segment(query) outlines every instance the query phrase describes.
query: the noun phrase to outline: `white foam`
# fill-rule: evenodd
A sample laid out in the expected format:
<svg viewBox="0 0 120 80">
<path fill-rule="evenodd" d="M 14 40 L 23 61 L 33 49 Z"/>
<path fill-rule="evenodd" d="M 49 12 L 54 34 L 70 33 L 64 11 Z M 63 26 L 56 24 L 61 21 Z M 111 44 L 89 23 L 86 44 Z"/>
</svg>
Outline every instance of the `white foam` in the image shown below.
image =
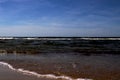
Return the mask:
<svg viewBox="0 0 120 80">
<path fill-rule="evenodd" d="M 0 65 L 2 65 L 6 66 L 12 70 L 23 73 L 23 74 L 28 75 L 33 75 L 39 77 L 46 78 L 59 79 L 72 80 L 93 80 L 91 79 L 84 79 L 80 78 L 74 79 L 70 77 L 66 76 L 56 76 L 52 74 L 44 74 L 46 75 L 36 73 L 36 72 L 31 71 L 22 69 L 21 68 L 17 69 L 16 69 L 11 65 L 5 62 L 0 62 Z"/>
</svg>

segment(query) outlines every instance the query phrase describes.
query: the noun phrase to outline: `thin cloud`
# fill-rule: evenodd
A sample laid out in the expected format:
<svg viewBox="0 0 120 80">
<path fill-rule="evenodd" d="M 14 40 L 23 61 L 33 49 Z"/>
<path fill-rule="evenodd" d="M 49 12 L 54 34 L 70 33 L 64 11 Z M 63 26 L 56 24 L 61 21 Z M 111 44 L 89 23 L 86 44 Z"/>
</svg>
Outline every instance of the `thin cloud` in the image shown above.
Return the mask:
<svg viewBox="0 0 120 80">
<path fill-rule="evenodd" d="M 116 8 L 116 6 L 104 5 L 107 4 L 102 0 L 91 0 L 93 1 L 85 0 L 87 1 L 79 0 L 75 0 L 77 1 L 71 0 L 60 0 L 62 1 L 56 0 L 58 1 L 54 0 L 0 0 L 0 10 L 0 34 L 3 35 L 27 35 L 44 35 L 57 35 L 76 36 L 81 36 L 85 35 L 89 36 L 102 35 L 100 36 L 107 35 L 116 35 L 120 34 L 118 30 L 120 30 L 120 28 L 118 28 L 120 25 L 119 20 L 120 22 L 120 12 L 118 4 Z M 109 3 L 112 4 L 114 3 Z"/>
</svg>

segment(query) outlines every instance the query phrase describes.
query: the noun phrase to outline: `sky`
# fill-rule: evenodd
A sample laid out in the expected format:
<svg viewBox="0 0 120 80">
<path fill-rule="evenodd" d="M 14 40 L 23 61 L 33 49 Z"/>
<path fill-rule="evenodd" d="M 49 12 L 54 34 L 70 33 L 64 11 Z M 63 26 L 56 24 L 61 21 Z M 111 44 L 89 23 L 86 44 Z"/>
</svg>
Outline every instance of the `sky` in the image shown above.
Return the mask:
<svg viewBox="0 0 120 80">
<path fill-rule="evenodd" d="M 0 36 L 35 36 L 44 37 L 48 36 L 73 37 L 120 37 L 120 0 L 0 0 Z"/>
</svg>

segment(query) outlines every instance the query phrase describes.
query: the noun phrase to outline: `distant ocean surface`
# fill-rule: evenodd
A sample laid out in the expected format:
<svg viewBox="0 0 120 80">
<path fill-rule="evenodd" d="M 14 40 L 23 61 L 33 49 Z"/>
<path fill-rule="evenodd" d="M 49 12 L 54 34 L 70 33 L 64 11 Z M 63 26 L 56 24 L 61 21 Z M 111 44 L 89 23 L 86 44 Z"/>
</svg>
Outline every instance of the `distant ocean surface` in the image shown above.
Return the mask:
<svg viewBox="0 0 120 80">
<path fill-rule="evenodd" d="M 91 76 L 95 75 L 92 73 L 99 72 L 95 70 L 104 69 L 109 72 L 109 71 L 113 72 L 112 71 L 120 70 L 119 65 L 120 67 L 120 56 L 118 55 L 98 55 L 88 56 L 78 55 L 70 53 L 71 54 L 65 53 L 60 54 L 50 53 L 52 54 L 48 54 L 32 55 L 17 55 L 11 54 L 7 55 L 5 54 L 1 54 L 0 59 L 0 80 L 93 80 L 92 77 L 84 75 L 83 74 L 84 72 L 90 74 L 91 72 Z M 116 73 L 118 76 L 119 79 L 119 74 Z M 58 73 L 60 74 L 57 74 Z"/>
</svg>

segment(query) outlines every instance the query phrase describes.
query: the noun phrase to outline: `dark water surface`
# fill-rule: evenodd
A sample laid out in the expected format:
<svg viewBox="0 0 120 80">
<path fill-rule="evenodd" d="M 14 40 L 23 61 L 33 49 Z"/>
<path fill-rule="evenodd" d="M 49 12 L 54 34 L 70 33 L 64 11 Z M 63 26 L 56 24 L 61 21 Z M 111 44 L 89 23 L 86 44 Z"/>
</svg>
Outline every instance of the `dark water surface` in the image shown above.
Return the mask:
<svg viewBox="0 0 120 80">
<path fill-rule="evenodd" d="M 0 60 L 6 62 L 7 62 L 12 65 L 16 68 L 22 68 L 26 70 L 34 71 L 40 74 L 53 74 L 57 76 L 64 76 L 71 77 L 71 79 L 86 78 L 98 80 L 119 80 L 120 78 L 120 55 L 99 55 L 85 56 L 77 54 L 69 53 L 45 53 L 47 54 L 31 55 L 15 55 L 11 54 L 7 55 L 2 55 L 1 53 Z M 58 80 L 56 79 L 38 78 L 34 76 L 27 76 L 20 73 L 16 73 L 16 72 L 11 70 L 6 67 L 3 67 L 1 64 L 0 67 L 0 80 L 35 80 Z M 66 80 L 64 79 L 58 79 L 61 80 Z"/>
</svg>

